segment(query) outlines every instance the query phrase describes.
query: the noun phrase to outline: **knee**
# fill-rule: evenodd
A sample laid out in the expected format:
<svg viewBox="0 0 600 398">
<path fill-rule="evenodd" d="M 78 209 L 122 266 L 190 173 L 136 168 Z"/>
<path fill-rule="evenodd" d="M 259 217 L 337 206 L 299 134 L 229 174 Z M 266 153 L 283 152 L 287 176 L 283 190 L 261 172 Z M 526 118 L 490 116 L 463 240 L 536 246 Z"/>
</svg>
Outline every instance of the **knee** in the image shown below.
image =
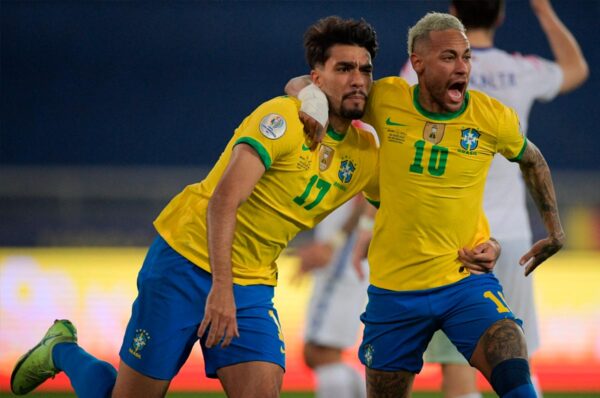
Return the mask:
<svg viewBox="0 0 600 398">
<path fill-rule="evenodd" d="M 305 363 L 309 368 L 314 369 L 318 364 L 318 357 L 317 350 L 315 346 L 309 343 L 308 343 L 304 345 L 303 354 L 303 358 Z"/>
<path fill-rule="evenodd" d="M 306 343 L 304 346 L 303 355 L 305 364 L 310 368 L 314 370 L 317 367 L 333 363 L 340 362 L 341 358 L 342 350 L 337 348 L 321 346 L 311 343 Z"/>
<path fill-rule="evenodd" d="M 482 348 L 485 360 L 490 369 L 494 369 L 497 365 L 506 360 L 518 358 L 526 360 L 528 356 L 526 342 L 523 332 L 519 325 L 513 320 L 509 319 L 505 319 L 496 322 L 486 331 L 481 339 Z"/>
</svg>

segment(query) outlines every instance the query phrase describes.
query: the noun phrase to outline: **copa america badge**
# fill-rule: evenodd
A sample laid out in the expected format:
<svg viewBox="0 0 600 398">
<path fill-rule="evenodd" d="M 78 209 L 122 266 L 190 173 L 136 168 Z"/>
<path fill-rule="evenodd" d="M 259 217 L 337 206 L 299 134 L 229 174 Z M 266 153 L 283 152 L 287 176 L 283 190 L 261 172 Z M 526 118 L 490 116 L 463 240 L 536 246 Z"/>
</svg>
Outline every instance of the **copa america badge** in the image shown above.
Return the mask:
<svg viewBox="0 0 600 398">
<path fill-rule="evenodd" d="M 259 128 L 262 134 L 269 139 L 275 140 L 281 137 L 285 133 L 286 129 L 286 121 L 282 116 L 272 113 L 267 115 L 262 119 L 260 123 Z"/>
</svg>

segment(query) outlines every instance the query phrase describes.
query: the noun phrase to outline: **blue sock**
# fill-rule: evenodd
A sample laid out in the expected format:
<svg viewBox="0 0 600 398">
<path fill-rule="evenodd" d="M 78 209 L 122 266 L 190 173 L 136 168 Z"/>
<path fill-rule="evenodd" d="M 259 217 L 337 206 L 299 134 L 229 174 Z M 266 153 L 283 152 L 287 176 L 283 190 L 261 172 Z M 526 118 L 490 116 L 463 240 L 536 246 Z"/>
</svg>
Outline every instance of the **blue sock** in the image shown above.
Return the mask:
<svg viewBox="0 0 600 398">
<path fill-rule="evenodd" d="M 537 397 L 537 395 L 533 385 L 531 384 L 525 384 L 510 391 L 501 397 L 506 398 L 522 398 Z"/>
<path fill-rule="evenodd" d="M 531 381 L 528 361 L 521 358 L 513 358 L 501 362 L 492 370 L 490 383 L 498 395 L 503 398 L 533 398 L 537 397 L 535 390 Z"/>
<path fill-rule="evenodd" d="M 65 372 L 69 379 L 78 398 L 110 398 L 116 379 L 117 372 L 113 366 L 92 356 L 75 343 L 59 343 L 54 346 L 52 354 L 55 367 Z"/>
</svg>

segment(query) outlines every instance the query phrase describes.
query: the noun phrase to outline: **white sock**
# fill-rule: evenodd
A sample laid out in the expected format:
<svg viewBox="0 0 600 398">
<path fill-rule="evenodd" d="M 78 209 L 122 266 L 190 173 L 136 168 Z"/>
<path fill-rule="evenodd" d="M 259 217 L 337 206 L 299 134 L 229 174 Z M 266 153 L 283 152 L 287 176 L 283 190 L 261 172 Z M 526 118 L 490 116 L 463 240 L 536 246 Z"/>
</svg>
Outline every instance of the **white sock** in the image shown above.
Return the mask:
<svg viewBox="0 0 600 398">
<path fill-rule="evenodd" d="M 348 365 L 340 362 L 317 367 L 314 371 L 317 379 L 317 387 L 315 393 L 315 398 L 362 398 L 366 397 L 366 388 L 364 378 L 355 369 Z"/>
</svg>

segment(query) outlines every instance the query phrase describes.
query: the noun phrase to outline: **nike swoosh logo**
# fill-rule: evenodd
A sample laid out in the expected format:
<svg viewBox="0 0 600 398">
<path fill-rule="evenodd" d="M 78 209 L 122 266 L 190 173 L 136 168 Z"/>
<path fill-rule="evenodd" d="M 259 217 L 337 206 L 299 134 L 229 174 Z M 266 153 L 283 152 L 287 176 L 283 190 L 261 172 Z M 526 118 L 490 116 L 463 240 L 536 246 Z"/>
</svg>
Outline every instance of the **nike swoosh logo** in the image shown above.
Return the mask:
<svg viewBox="0 0 600 398">
<path fill-rule="evenodd" d="M 280 352 L 283 354 L 287 353 L 286 352 L 284 348 L 280 346 Z"/>
<path fill-rule="evenodd" d="M 406 127 L 407 125 L 399 123 L 393 122 L 389 116 L 385 121 L 386 125 L 395 126 L 404 126 Z"/>
<path fill-rule="evenodd" d="M 311 149 L 308 147 L 304 144 L 302 144 L 302 151 L 308 151 Z"/>
</svg>

